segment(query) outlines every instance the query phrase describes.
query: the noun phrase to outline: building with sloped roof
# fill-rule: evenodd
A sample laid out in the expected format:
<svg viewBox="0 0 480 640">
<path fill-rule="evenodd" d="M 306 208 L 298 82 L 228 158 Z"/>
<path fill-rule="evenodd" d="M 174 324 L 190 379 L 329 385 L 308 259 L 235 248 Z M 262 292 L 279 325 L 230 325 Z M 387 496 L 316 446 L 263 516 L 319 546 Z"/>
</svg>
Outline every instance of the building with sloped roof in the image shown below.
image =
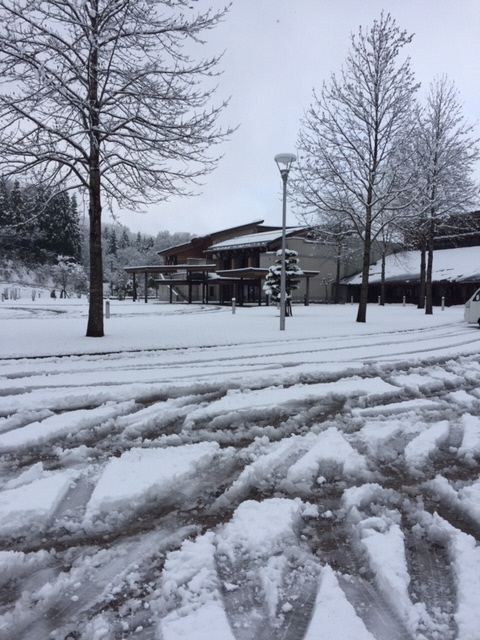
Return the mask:
<svg viewBox="0 0 480 640">
<path fill-rule="evenodd" d="M 434 250 L 432 277 L 433 304 L 437 306 L 442 305 L 442 298 L 446 305 L 464 304 L 480 286 L 480 245 Z M 404 302 L 417 304 L 420 293 L 420 250 L 399 252 L 387 256 L 385 263 L 385 301 L 389 303 L 399 303 Z M 369 302 L 376 302 L 380 296 L 381 278 L 381 262 L 380 260 L 370 266 L 369 277 Z M 361 282 L 361 273 L 342 280 L 342 285 L 346 288 L 348 297 L 358 300 Z"/>
<path fill-rule="evenodd" d="M 277 258 L 277 251 L 281 249 L 282 227 L 265 226 L 261 219 L 252 222 L 194 238 L 190 241 L 158 252 L 163 264 L 126 267 L 126 271 L 132 275 L 135 299 L 139 283 L 146 292 L 154 279 L 159 299 L 171 301 L 197 301 L 229 304 L 234 297 L 238 304 L 268 302 L 262 288 L 269 268 Z M 309 228 L 301 226 L 286 228 L 286 247 L 297 252 L 303 275 L 300 286 L 294 293 L 293 302 L 324 302 L 332 300 L 332 284 L 335 279 L 338 261 L 335 247 L 316 242 Z M 356 265 L 348 269 L 342 265 L 341 276 L 349 275 L 357 269 Z"/>
</svg>

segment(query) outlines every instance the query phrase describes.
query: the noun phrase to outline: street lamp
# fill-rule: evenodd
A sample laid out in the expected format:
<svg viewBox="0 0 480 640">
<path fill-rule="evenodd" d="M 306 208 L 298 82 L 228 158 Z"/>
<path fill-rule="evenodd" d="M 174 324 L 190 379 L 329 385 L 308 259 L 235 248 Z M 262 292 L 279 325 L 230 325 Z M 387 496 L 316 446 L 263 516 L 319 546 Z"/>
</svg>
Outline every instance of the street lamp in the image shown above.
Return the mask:
<svg viewBox="0 0 480 640">
<path fill-rule="evenodd" d="M 296 158 L 294 154 L 288 153 L 276 154 L 274 159 L 280 171 L 283 183 L 283 194 L 282 225 L 281 269 L 280 290 L 280 331 L 285 330 L 286 300 L 286 205 L 287 185 L 288 175 L 291 167 Z"/>
</svg>

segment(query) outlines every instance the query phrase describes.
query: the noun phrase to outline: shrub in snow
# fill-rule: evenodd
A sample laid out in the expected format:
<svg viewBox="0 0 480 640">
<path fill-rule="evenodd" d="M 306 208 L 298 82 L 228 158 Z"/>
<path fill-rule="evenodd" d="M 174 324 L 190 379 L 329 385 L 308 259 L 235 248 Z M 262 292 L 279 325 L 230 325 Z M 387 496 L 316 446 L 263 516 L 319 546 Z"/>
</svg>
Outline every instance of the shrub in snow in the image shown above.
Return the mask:
<svg viewBox="0 0 480 640">
<path fill-rule="evenodd" d="M 298 252 L 292 250 L 286 249 L 285 254 L 285 273 L 286 277 L 285 286 L 286 298 L 287 302 L 286 315 L 291 315 L 291 306 L 289 303 L 291 299 L 291 293 L 299 287 L 300 281 L 299 277 L 303 272 L 298 264 Z M 270 266 L 263 288 L 266 294 L 275 302 L 280 302 L 280 290 L 282 259 L 282 250 L 277 251 L 277 259 L 274 265 Z"/>
<path fill-rule="evenodd" d="M 67 289 L 73 290 L 76 293 L 86 293 L 87 289 L 87 277 L 83 266 L 76 264 L 73 258 L 66 256 L 58 256 L 58 264 L 51 268 L 51 273 L 54 284 L 60 289 L 60 298 L 68 297 Z"/>
</svg>

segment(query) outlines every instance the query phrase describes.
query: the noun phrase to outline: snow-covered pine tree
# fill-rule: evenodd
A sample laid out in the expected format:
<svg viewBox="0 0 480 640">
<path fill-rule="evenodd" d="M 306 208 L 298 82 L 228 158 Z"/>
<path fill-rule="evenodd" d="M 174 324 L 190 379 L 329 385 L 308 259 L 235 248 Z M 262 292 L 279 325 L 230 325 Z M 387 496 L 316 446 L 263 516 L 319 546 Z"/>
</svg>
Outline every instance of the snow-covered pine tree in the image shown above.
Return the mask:
<svg viewBox="0 0 480 640">
<path fill-rule="evenodd" d="M 82 233 L 77 211 L 76 200 L 71 200 L 68 194 L 64 191 L 53 193 L 38 185 L 36 189 L 36 203 L 35 208 L 38 215 L 37 225 L 41 236 L 39 241 L 48 261 L 52 262 L 58 255 L 69 256 L 76 261 L 80 260 L 82 243 Z"/>
<path fill-rule="evenodd" d="M 124 249 L 130 246 L 131 242 L 129 234 L 127 228 L 123 227 L 122 232 L 119 243 L 119 249 Z"/>
<path fill-rule="evenodd" d="M 285 286 L 286 298 L 286 316 L 292 316 L 291 301 L 291 297 L 292 291 L 298 289 L 300 282 L 299 276 L 303 275 L 303 272 L 299 266 L 298 252 L 286 248 L 285 253 L 285 268 L 286 282 Z M 282 250 L 277 251 L 277 258 L 274 265 L 271 265 L 263 286 L 265 293 L 270 296 L 271 300 L 275 302 L 280 302 L 280 289 L 282 258 Z"/>
<path fill-rule="evenodd" d="M 4 176 L 0 176 L 0 227 L 6 226 L 9 222 L 10 213 L 9 210 L 9 194 L 7 181 Z"/>
<path fill-rule="evenodd" d="M 109 240 L 107 248 L 107 254 L 114 256 L 118 255 L 117 254 L 118 248 L 118 243 L 115 229 L 113 228 L 110 233 L 109 238 Z"/>
<path fill-rule="evenodd" d="M 21 187 L 19 181 L 15 179 L 12 190 L 10 194 L 10 218 L 9 222 L 12 226 L 16 227 L 23 222 L 24 218 L 24 201 Z"/>
</svg>

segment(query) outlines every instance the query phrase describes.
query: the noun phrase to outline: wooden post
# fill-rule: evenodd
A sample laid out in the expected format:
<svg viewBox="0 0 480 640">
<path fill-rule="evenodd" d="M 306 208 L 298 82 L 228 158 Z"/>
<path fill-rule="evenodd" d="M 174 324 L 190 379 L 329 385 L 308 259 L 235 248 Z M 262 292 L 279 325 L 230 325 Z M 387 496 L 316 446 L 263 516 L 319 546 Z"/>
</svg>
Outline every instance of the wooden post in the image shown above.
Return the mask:
<svg viewBox="0 0 480 640">
<path fill-rule="evenodd" d="M 137 290 L 136 275 L 134 271 L 133 274 L 133 295 L 133 301 L 137 301 Z"/>
<path fill-rule="evenodd" d="M 146 270 L 144 277 L 144 282 L 145 290 L 144 299 L 145 303 L 148 303 L 148 273 Z"/>
</svg>

